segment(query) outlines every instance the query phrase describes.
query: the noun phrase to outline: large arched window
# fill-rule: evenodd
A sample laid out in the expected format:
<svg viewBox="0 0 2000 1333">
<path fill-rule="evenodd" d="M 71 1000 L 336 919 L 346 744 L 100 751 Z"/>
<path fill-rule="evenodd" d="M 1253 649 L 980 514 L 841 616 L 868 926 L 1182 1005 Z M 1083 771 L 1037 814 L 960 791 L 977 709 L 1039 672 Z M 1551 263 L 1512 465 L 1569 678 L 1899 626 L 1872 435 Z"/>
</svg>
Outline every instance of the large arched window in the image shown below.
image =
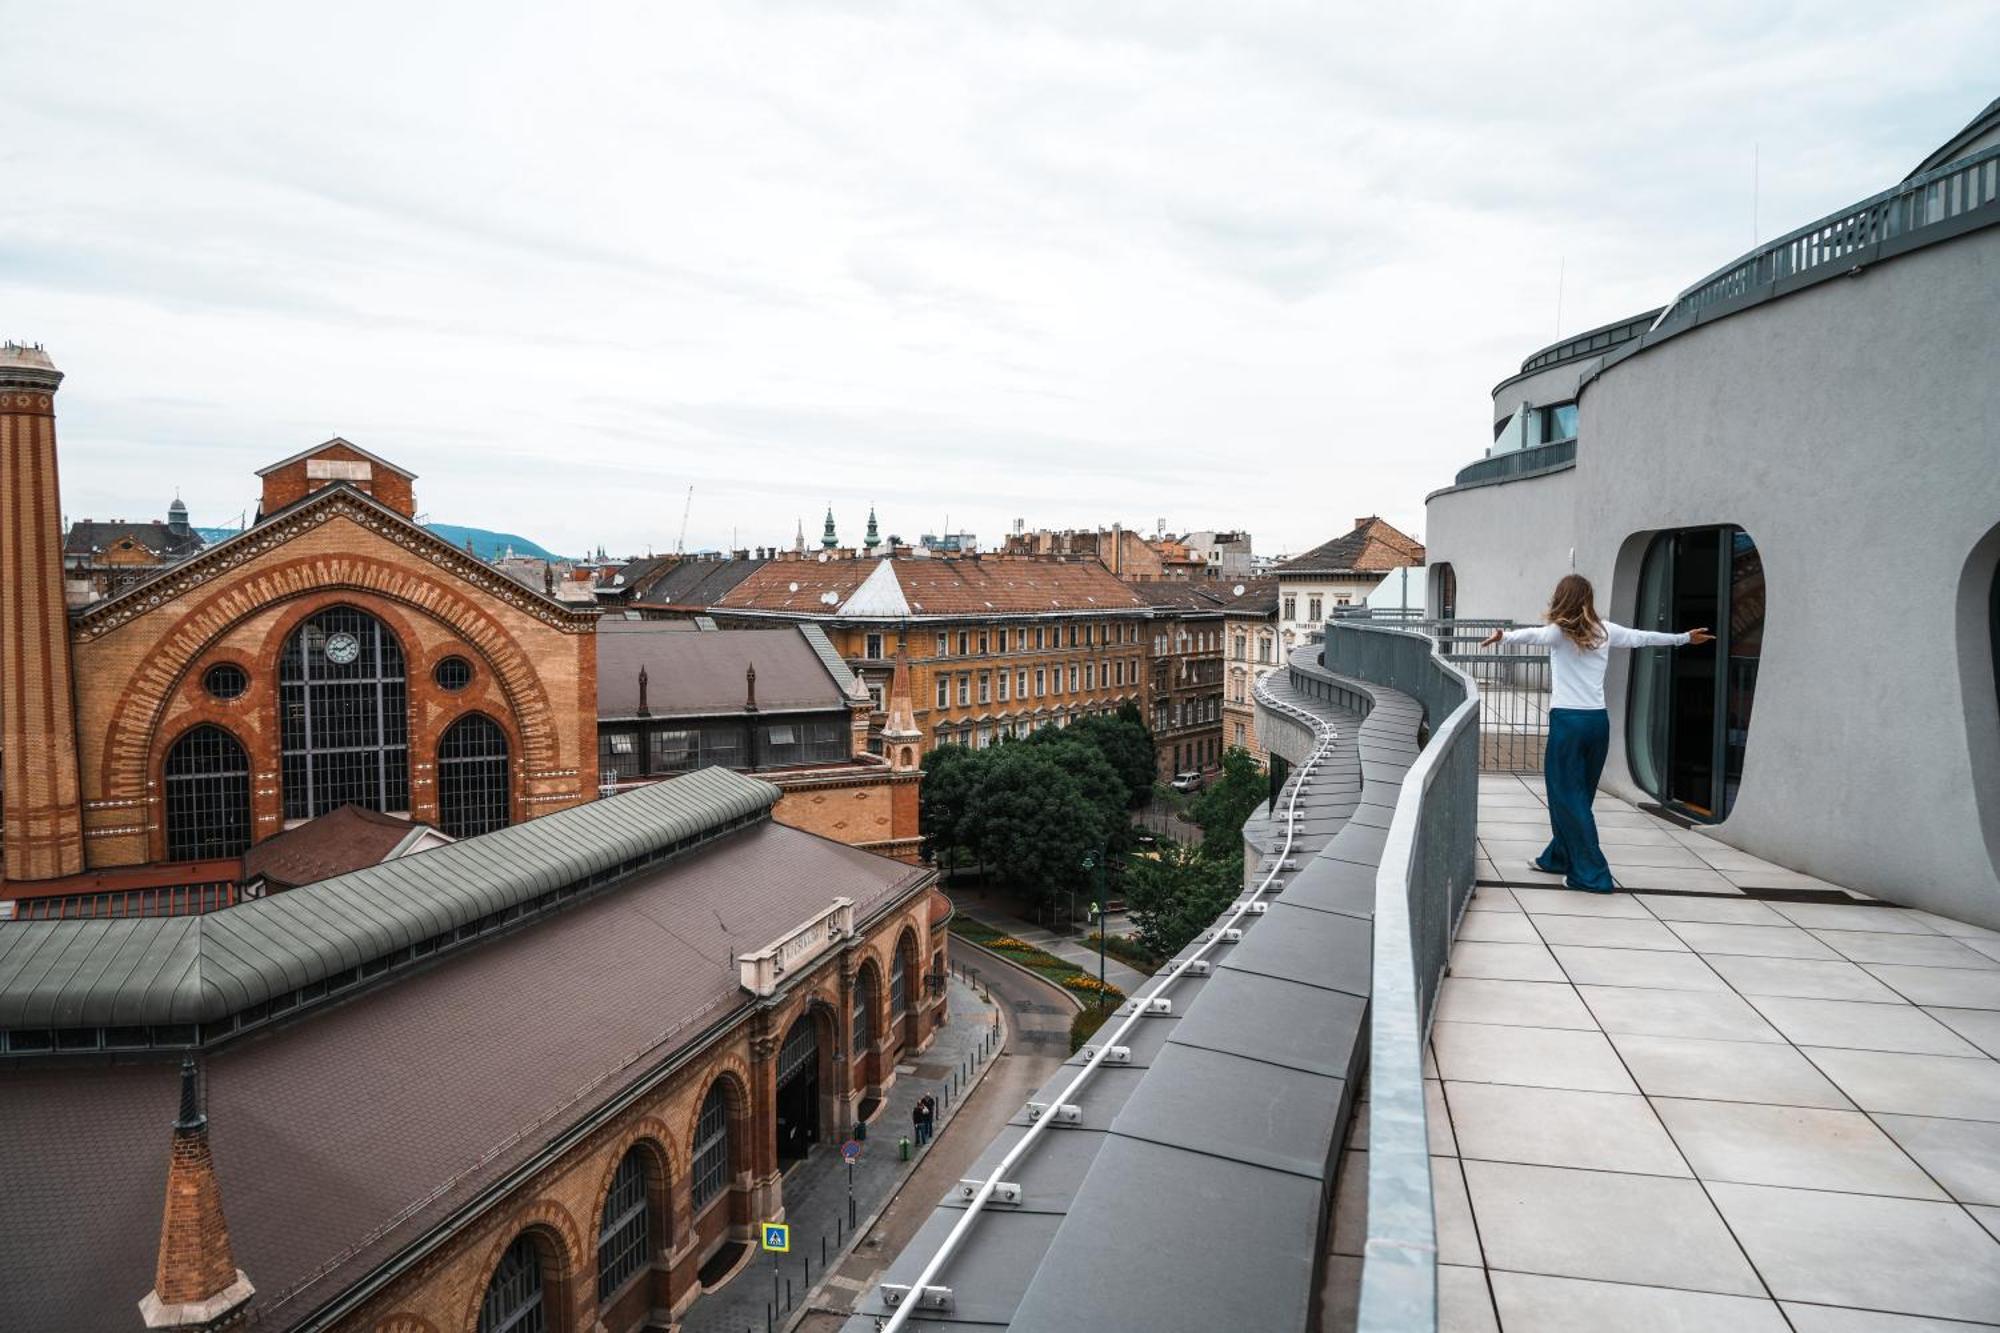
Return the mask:
<svg viewBox="0 0 2000 1333">
<path fill-rule="evenodd" d="M 620 1162 L 602 1210 L 598 1240 L 598 1301 L 608 1301 L 624 1284 L 647 1266 L 652 1246 L 653 1228 L 647 1157 L 643 1148 L 633 1147 Z"/>
<path fill-rule="evenodd" d="M 1634 779 L 1664 804 L 1706 822 L 1726 819 L 1740 787 L 1761 652 L 1766 596 L 1761 556 L 1752 537 L 1740 528 L 1726 526 L 1672 530 L 1655 536 L 1642 562 L 1634 626 L 1671 632 L 1706 626 L 1717 636 L 1714 645 L 1637 650 L 1633 657 L 1627 717 L 1627 744 Z"/>
<path fill-rule="evenodd" d="M 892 1016 L 901 1016 L 908 1008 L 906 952 L 900 942 L 893 956 L 890 975 L 890 1009 Z"/>
<path fill-rule="evenodd" d="M 504 1254 L 487 1286 L 477 1326 L 478 1333 L 547 1333 L 549 1323 L 544 1304 L 544 1287 L 538 1248 L 533 1238 L 525 1234 L 516 1239 Z"/>
<path fill-rule="evenodd" d="M 285 817 L 289 820 L 313 818 L 349 803 L 383 812 L 405 812 L 409 809 L 407 684 L 403 651 L 393 634 L 376 619 L 354 607 L 331 607 L 310 617 L 287 639 L 280 662 L 281 743 Z"/>
<path fill-rule="evenodd" d="M 852 1050 L 858 1056 L 870 1049 L 875 1041 L 874 1019 L 879 990 L 877 969 L 871 964 L 863 966 L 856 975 L 851 1016 L 852 1038 Z"/>
<path fill-rule="evenodd" d="M 469 714 L 448 727 L 439 741 L 437 771 L 439 826 L 449 837 L 462 838 L 497 830 L 509 824 L 509 759 L 507 738 L 496 723 L 481 714 Z"/>
<path fill-rule="evenodd" d="M 712 1085 L 705 1098 L 698 1116 L 691 1170 L 691 1195 L 693 1208 L 697 1213 L 720 1195 L 727 1184 L 729 1171 L 729 1124 L 727 1091 L 721 1081 Z"/>
<path fill-rule="evenodd" d="M 251 842 L 250 767 L 244 747 L 230 733 L 212 724 L 201 724 L 182 735 L 169 750 L 164 764 L 164 786 L 168 859 L 189 860 L 240 856 Z"/>
</svg>

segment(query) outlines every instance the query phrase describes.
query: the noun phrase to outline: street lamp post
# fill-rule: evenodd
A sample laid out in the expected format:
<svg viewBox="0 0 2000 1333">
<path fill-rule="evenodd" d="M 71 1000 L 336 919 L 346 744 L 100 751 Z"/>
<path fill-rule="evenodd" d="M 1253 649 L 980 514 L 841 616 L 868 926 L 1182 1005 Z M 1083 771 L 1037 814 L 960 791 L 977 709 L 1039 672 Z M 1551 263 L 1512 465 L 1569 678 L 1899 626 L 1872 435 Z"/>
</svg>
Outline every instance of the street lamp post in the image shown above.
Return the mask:
<svg viewBox="0 0 2000 1333">
<path fill-rule="evenodd" d="M 1091 912 L 1099 938 L 1099 976 L 1098 1009 L 1103 1010 L 1105 995 L 1105 948 L 1106 932 L 1103 884 L 1102 850 L 1086 854 L 1082 862 L 1082 869 L 1093 874 L 1096 901 L 1092 903 Z"/>
</svg>

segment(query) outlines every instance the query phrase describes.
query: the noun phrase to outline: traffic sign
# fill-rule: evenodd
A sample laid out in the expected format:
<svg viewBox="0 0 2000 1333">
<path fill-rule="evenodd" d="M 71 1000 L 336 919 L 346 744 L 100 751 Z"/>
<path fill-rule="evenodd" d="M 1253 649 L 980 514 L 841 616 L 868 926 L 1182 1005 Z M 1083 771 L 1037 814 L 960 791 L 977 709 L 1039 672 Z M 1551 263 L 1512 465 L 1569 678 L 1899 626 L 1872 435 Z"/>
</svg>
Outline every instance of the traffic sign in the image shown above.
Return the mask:
<svg viewBox="0 0 2000 1333">
<path fill-rule="evenodd" d="M 767 1222 L 762 1225 L 762 1248 L 767 1251 L 782 1253 L 789 1251 L 789 1228 L 787 1224 Z"/>
<path fill-rule="evenodd" d="M 863 1146 L 859 1141 L 851 1139 L 842 1144 L 840 1151 L 843 1158 L 847 1164 L 852 1165 L 862 1156 Z"/>
</svg>

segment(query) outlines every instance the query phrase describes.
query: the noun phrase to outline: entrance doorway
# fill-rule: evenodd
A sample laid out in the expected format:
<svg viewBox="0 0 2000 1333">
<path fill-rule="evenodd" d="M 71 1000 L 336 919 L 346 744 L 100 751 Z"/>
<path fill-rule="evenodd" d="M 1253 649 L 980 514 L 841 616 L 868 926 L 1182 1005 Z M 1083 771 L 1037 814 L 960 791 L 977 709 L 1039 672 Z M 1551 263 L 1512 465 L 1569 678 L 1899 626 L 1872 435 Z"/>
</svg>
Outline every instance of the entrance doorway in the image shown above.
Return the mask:
<svg viewBox="0 0 2000 1333">
<path fill-rule="evenodd" d="M 775 1112 L 778 1156 L 781 1167 L 805 1158 L 820 1139 L 820 1089 L 817 1026 L 810 1011 L 794 1021 L 779 1050 Z"/>
<path fill-rule="evenodd" d="M 1634 657 L 1627 736 L 1636 780 L 1664 804 L 1703 821 L 1726 819 L 1740 786 L 1761 651 L 1766 583 L 1755 541 L 1739 527 L 1723 526 L 1665 532 L 1655 539 L 1643 562 L 1635 627 L 1676 632 L 1706 625 L 1717 637 L 1713 647 L 1640 650 Z"/>
</svg>

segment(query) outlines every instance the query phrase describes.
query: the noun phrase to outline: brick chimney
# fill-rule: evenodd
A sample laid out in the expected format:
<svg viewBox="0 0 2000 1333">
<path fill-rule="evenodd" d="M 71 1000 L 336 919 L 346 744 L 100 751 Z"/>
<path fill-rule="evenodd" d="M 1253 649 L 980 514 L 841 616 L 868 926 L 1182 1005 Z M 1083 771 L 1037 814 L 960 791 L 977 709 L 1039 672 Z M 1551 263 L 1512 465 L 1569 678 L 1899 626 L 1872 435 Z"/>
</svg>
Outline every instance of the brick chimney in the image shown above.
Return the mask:
<svg viewBox="0 0 2000 1333">
<path fill-rule="evenodd" d="M 77 874 L 84 869 L 76 721 L 62 559 L 62 542 L 53 398 L 63 378 L 41 346 L 0 343 L 0 495 L 0 591 L 0 768 L 4 857 L 0 880 L 42 880 Z"/>
<path fill-rule="evenodd" d="M 255 1289 L 234 1261 L 211 1154 L 194 1061 L 189 1056 L 181 1067 L 180 1115 L 175 1120 L 154 1288 L 138 1303 L 146 1327 L 208 1331 L 231 1327 L 243 1317 Z"/>
</svg>

